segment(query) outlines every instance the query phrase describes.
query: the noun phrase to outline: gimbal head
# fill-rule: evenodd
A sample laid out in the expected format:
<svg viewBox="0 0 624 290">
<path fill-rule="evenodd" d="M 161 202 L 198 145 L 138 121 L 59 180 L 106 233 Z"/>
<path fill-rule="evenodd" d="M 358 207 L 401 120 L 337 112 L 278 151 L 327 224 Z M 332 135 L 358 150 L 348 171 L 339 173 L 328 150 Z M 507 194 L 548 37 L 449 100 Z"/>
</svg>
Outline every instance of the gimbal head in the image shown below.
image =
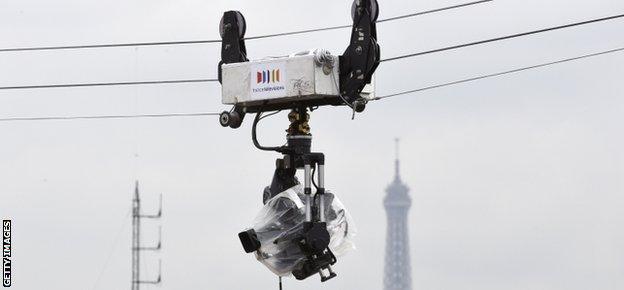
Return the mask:
<svg viewBox="0 0 624 290">
<path fill-rule="evenodd" d="M 312 135 L 310 134 L 309 115 L 305 107 L 292 110 L 288 116 L 290 123 L 287 133 L 287 145 L 273 148 L 257 147 L 263 150 L 274 150 L 283 154 L 283 158 L 277 159 L 275 172 L 270 186 L 264 189 L 263 202 L 265 203 L 287 189 L 299 184 L 295 174 L 298 169 L 303 169 L 304 173 L 305 219 L 303 226 L 297 233 L 292 234 L 292 242 L 297 244 L 301 252 L 305 255 L 306 259 L 291 271 L 297 279 L 302 280 L 314 274 L 319 273 L 323 282 L 337 276 L 330 267 L 336 262 L 336 258 L 329 248 L 330 235 L 327 229 L 324 175 L 325 169 L 325 157 L 323 153 L 311 152 Z M 258 250 L 261 244 L 256 240 L 254 232 L 245 231 L 238 235 L 246 251 L 251 252 Z M 313 181 L 313 176 L 312 168 L 318 168 L 318 186 Z M 255 145 L 259 146 L 255 136 L 255 131 L 258 120 L 258 116 L 254 121 L 253 133 Z M 312 190 L 312 183 L 317 188 L 313 199 Z M 318 204 L 316 200 L 318 196 Z"/>
</svg>

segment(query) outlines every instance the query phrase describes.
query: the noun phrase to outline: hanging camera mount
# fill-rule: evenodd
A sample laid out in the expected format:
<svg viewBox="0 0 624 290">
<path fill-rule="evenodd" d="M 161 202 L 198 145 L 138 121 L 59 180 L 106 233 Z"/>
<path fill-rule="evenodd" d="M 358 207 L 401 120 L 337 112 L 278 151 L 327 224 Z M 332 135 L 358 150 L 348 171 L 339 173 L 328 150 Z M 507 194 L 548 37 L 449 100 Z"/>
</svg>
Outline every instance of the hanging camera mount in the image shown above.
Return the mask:
<svg viewBox="0 0 624 290">
<path fill-rule="evenodd" d="M 290 124 L 287 130 L 287 144 L 279 147 L 266 147 L 260 146 L 256 138 L 256 126 L 260 119 L 261 113 L 257 113 L 252 130 L 253 141 L 257 148 L 263 150 L 270 150 L 282 153 L 283 157 L 276 160 L 276 169 L 270 186 L 265 189 L 263 196 L 264 203 L 287 189 L 299 184 L 295 172 L 302 169 L 304 173 L 305 217 L 302 231 L 298 237 L 294 240 L 306 257 L 306 261 L 291 272 L 295 278 L 302 280 L 314 274 L 319 273 L 323 282 L 336 276 L 330 266 L 336 263 L 336 258 L 329 247 L 330 237 L 325 218 L 326 207 L 325 198 L 325 157 L 323 153 L 317 152 L 311 152 L 312 137 L 309 124 L 310 117 L 306 107 L 299 107 L 291 111 L 288 115 Z M 255 234 L 253 230 L 240 233 L 239 237 L 247 253 L 259 250 L 260 243 L 254 238 Z M 313 182 L 313 171 L 318 167 L 318 184 L 313 198 L 312 186 Z"/>
<path fill-rule="evenodd" d="M 264 190 L 263 200 L 265 204 L 278 195 L 299 184 L 296 175 L 297 170 L 304 170 L 304 185 L 303 190 L 305 219 L 301 230 L 296 231 L 292 240 L 305 257 L 291 272 L 299 281 L 319 272 L 322 282 L 337 276 L 330 267 L 336 263 L 336 258 L 329 247 L 331 237 L 326 219 L 325 184 L 325 157 L 323 153 L 311 151 L 312 135 L 310 131 L 308 109 L 329 105 L 336 106 L 347 105 L 355 112 L 363 112 L 368 101 L 374 98 L 373 75 L 380 61 L 380 49 L 377 43 L 376 24 L 379 8 L 376 0 L 354 0 L 351 13 L 353 23 L 349 45 L 343 55 L 335 56 L 324 50 L 296 54 L 285 57 L 248 61 L 245 43 L 246 21 L 239 11 L 224 12 L 219 28 L 222 39 L 221 60 L 218 66 L 219 81 L 222 85 L 222 103 L 232 105 L 232 109 L 221 113 L 219 120 L 223 127 L 240 128 L 246 113 L 256 113 L 252 128 L 252 140 L 257 149 L 280 152 L 283 156 L 276 161 L 276 166 L 271 185 Z M 290 110 L 288 117 L 290 123 L 287 130 L 286 145 L 275 147 L 262 147 L 257 140 L 256 128 L 264 112 Z M 238 234 L 246 253 L 259 251 L 262 246 L 256 232 L 252 229 Z M 318 185 L 314 181 L 313 174 L 318 170 Z M 316 190 L 313 195 L 312 184 Z"/>
</svg>

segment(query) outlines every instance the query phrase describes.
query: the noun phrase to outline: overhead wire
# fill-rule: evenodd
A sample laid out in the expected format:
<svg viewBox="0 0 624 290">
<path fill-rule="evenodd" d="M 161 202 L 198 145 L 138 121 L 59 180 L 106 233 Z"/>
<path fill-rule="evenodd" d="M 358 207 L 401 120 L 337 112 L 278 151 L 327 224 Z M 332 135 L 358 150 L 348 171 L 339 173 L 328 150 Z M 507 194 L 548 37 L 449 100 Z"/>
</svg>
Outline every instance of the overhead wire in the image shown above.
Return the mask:
<svg viewBox="0 0 624 290">
<path fill-rule="evenodd" d="M 8 86 L 0 87 L 0 90 L 10 90 L 33 89 L 60 88 L 81 87 L 113 86 L 143 85 L 166 84 L 191 83 L 218 82 L 218 79 L 187 79 L 183 80 L 167 80 L 145 81 L 117 82 L 109 82 L 87 83 L 56 84 L 35 85 L 15 86 Z"/>
<path fill-rule="evenodd" d="M 175 113 L 153 114 L 120 115 L 105 115 L 83 116 L 58 116 L 36 117 L 16 117 L 0 118 L 0 122 L 28 121 L 37 121 L 70 120 L 78 120 L 101 119 L 122 119 L 145 118 L 157 118 L 180 117 L 188 117 L 211 116 L 217 116 L 221 113 L 213 112 L 199 112 L 197 113 Z"/>
<path fill-rule="evenodd" d="M 620 52 L 624 51 L 624 47 L 613 49 L 559 60 L 540 64 L 523 67 L 505 71 L 468 78 L 450 82 L 413 89 L 385 95 L 374 98 L 374 100 L 379 100 L 419 92 L 426 91 L 449 86 L 506 75 L 529 70 L 560 64 L 598 56 Z M 162 114 L 123 115 L 93 116 L 75 116 L 39 117 L 22 117 L 0 118 L 0 122 L 25 121 L 41 121 L 64 120 L 97 119 L 123 119 L 132 118 L 187 117 L 210 116 L 216 116 L 220 114 L 215 112 L 200 112 L 198 113 L 184 113 Z M 259 118 L 263 116 L 256 116 Z"/>
<path fill-rule="evenodd" d="M 34 47 L 2 48 L 0 52 L 36 51 L 51 50 L 85 49 L 122 47 L 158 46 L 173 45 L 189 45 L 196 44 L 221 43 L 221 39 L 211 39 L 209 40 L 172 41 L 152 42 L 139 42 L 127 43 L 105 44 L 83 45 L 52 46 Z M 478 1 L 475 1 L 419 12 L 402 15 L 376 21 L 379 23 L 391 21 L 429 14 L 466 7 L 470 6 L 495 1 L 493 0 L 482 0 Z M 243 38 L 246 40 L 251 40 L 269 38 L 284 36 L 301 34 L 340 29 L 348 28 L 352 25 L 341 25 L 337 26 L 332 26 L 328 27 L 287 32 L 254 36 Z"/>
<path fill-rule="evenodd" d="M 488 2 L 492 2 L 495 0 L 480 0 L 482 1 L 477 1 L 464 3 L 445 7 L 430 10 L 419 12 L 403 15 L 387 18 L 378 20 L 377 23 L 380 23 L 392 21 L 424 15 L 449 10 L 466 7 L 479 4 L 483 4 Z M 346 26 L 349 27 L 351 26 Z"/>
<path fill-rule="evenodd" d="M 521 37 L 531 35 L 552 31 L 559 30 L 567 28 L 579 26 L 616 19 L 623 18 L 624 14 L 619 14 L 617 15 L 594 19 L 562 25 L 515 34 L 499 37 L 451 46 L 420 52 L 382 59 L 381 62 L 385 62 L 414 57 L 435 53 L 473 46 Z"/>
<path fill-rule="evenodd" d="M 557 26 L 520 33 L 499 37 L 473 42 L 451 46 L 405 55 L 382 59 L 381 62 L 391 61 L 419 56 L 473 46 L 520 37 L 573 27 L 611 20 L 623 18 L 624 14 L 621 14 L 612 16 L 594 19 Z M 34 89 L 72 87 L 108 86 L 135 85 L 162 84 L 187 83 L 208 82 L 217 82 L 219 79 L 200 79 L 178 80 L 143 81 L 133 82 L 92 83 L 74 84 L 59 84 L 39 85 L 17 86 L 10 86 L 0 87 L 0 90 Z"/>
<path fill-rule="evenodd" d="M 460 8 L 495 1 L 493 0 L 480 0 L 482 1 L 477 1 L 433 9 L 425 11 L 392 17 L 378 20 L 375 22 L 380 23 L 392 21 L 419 16 Z M 340 25 L 338 26 L 333 26 L 315 29 L 311 29 L 296 31 L 280 33 L 249 37 L 245 38 L 245 40 L 250 40 L 267 38 L 300 34 L 332 30 L 342 29 L 347 28 L 351 28 L 353 25 Z"/>
<path fill-rule="evenodd" d="M 570 62 L 593 57 L 624 51 L 624 47 L 615 49 L 578 56 L 545 63 L 529 66 L 514 69 L 495 73 L 478 76 L 459 80 L 415 89 L 385 95 L 374 98 L 374 100 L 379 100 L 392 97 L 425 91 L 460 84 L 479 80 L 501 76 L 520 72 L 564 63 Z"/>
<path fill-rule="evenodd" d="M 132 211 L 130 207 L 127 212 L 124 216 L 121 224 L 118 231 L 115 236 L 114 240 L 108 255 L 104 262 L 104 263 L 100 271 L 94 284 L 92 289 L 94 290 L 98 288 L 101 280 L 105 271 L 110 263 L 111 259 L 117 248 L 118 244 L 120 240 L 121 234 L 125 229 L 129 223 L 126 222 Z"/>
<path fill-rule="evenodd" d="M 105 44 L 83 45 L 54 46 L 38 47 L 29 47 L 7 48 L 0 49 L 0 52 L 7 52 L 30 51 L 59 50 L 80 49 L 108 48 L 119 47 L 130 47 L 153 46 L 176 45 L 206 44 L 207 43 L 220 43 L 222 40 L 207 40 L 185 41 L 178 41 L 156 42 L 139 42 L 127 43 Z"/>
</svg>

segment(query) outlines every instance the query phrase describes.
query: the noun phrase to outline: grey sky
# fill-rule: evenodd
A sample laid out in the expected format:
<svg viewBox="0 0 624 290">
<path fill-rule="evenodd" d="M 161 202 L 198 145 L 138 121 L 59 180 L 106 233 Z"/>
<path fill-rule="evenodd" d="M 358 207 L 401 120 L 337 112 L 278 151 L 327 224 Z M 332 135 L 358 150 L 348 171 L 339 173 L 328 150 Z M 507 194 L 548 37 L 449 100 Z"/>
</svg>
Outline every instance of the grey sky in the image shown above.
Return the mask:
<svg viewBox="0 0 624 290">
<path fill-rule="evenodd" d="M 393 137 L 401 137 L 402 177 L 411 189 L 410 231 L 414 289 L 547 290 L 622 289 L 624 282 L 623 153 L 623 54 L 611 55 L 372 103 L 354 122 L 346 108 L 323 108 L 311 115 L 315 149 L 327 153 L 327 184 L 351 211 L 358 227 L 357 250 L 342 258 L 335 268 L 340 277 L 322 285 L 316 277 L 300 282 L 288 279 L 284 289 L 381 289 L 385 219 L 381 202 L 385 187 L 392 179 Z M 130 278 L 130 218 L 123 218 L 129 210 L 134 179 L 140 179 L 145 209 L 155 209 L 159 193 L 164 193 L 163 243 L 163 289 L 275 289 L 277 279 L 250 255 L 243 254 L 235 234 L 249 225 L 261 204 L 261 190 L 270 180 L 276 155 L 252 148 L 249 119 L 239 130 L 222 129 L 214 117 L 189 118 L 0 123 L 0 215 L 14 219 L 14 289 L 92 289 L 114 243 L 116 233 L 122 233 L 97 289 L 128 289 Z M 302 1 L 179 1 L 5 0 L 0 1 L 0 47 L 208 39 L 218 38 L 217 26 L 223 10 L 241 10 L 248 21 L 247 36 L 350 23 L 350 1 L 319 0 L 308 6 Z M 198 78 L 215 77 L 220 48 L 218 44 L 9 53 L 0 53 L 0 86 L 58 83 Z M 377 76 L 378 93 L 382 94 L 624 46 L 624 20 L 609 22 L 380 65 Z M 624 12 L 624 2 L 615 0 L 587 1 L 498 0 L 492 3 L 377 26 L 383 56 L 391 56 Z M 9 91 L 0 91 L 0 117 L 221 111 L 219 86 L 212 84 L 177 85 Z M 250 58 L 287 54 L 319 46 L 340 54 L 348 43 L 349 30 L 336 31 L 246 42 Z M 381 18 L 454 4 L 462 1 L 380 1 Z M 262 143 L 282 144 L 286 118 L 283 113 L 262 124 Z M 155 237 L 157 226 L 145 222 L 146 238 Z M 146 259 L 149 274 L 155 274 L 157 260 Z"/>
</svg>

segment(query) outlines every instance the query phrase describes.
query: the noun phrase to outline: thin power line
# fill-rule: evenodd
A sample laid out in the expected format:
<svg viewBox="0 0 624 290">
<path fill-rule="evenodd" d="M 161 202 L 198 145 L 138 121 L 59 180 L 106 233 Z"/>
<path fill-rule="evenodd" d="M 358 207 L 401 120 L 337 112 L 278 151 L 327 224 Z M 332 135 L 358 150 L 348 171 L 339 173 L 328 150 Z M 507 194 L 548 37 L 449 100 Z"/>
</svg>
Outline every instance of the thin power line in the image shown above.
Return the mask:
<svg viewBox="0 0 624 290">
<path fill-rule="evenodd" d="M 181 117 L 188 117 L 211 116 L 215 116 L 221 114 L 214 112 L 201 112 L 199 113 L 177 113 L 155 114 L 122 115 L 110 115 L 88 116 L 60 116 L 38 117 L 20 117 L 0 118 L 0 122 L 27 121 L 41 121 L 64 120 L 78 120 L 101 119 L 121 119 L 144 118 L 158 118 Z"/>
<path fill-rule="evenodd" d="M 106 82 L 94 83 L 85 83 L 63 84 L 32 85 L 22 86 L 10 86 L 0 87 L 0 90 L 10 90 L 33 89 L 58 88 L 79 87 L 113 86 L 141 85 L 165 84 L 188 83 L 216 82 L 217 82 L 217 79 L 187 79 L 185 80 L 167 80 L 147 81 L 125 82 L 112 82 L 104 83 Z"/>
<path fill-rule="evenodd" d="M 419 12 L 378 20 L 377 23 L 389 22 L 392 21 L 435 13 L 459 8 L 495 1 L 493 0 L 482 0 L 478 1 L 471 2 L 450 6 L 435 9 Z M 309 33 L 314 32 L 324 31 L 348 28 L 352 27 L 352 25 L 342 25 L 338 26 L 334 26 L 322 28 L 280 33 L 256 36 L 245 38 L 247 40 L 251 40 L 258 39 L 292 35 Z"/>
<path fill-rule="evenodd" d="M 488 39 L 469 43 L 451 46 L 427 51 L 410 54 L 394 57 L 384 59 L 380 60 L 383 62 L 419 56 L 429 54 L 473 46 L 488 43 L 531 35 L 551 31 L 563 29 L 578 26 L 621 18 L 624 17 L 624 14 L 617 15 L 574 23 L 558 26 L 542 29 L 510 35 Z"/>
<path fill-rule="evenodd" d="M 524 67 L 506 71 L 469 78 L 420 88 L 381 96 L 374 98 L 377 100 L 424 91 L 475 81 L 519 72 L 548 66 L 604 55 L 624 51 L 624 47 L 620 48 L 584 55 L 536 65 Z M 39 121 L 62 120 L 95 119 L 126 119 L 131 118 L 184 117 L 211 116 L 215 116 L 221 113 L 186 113 L 164 114 L 125 115 L 91 116 L 57 117 L 26 117 L 0 118 L 0 122 L 23 121 Z"/>
<path fill-rule="evenodd" d="M 479 4 L 483 4 L 485 3 L 495 1 L 493 0 L 483 0 L 481 1 L 468 2 L 466 3 L 450 6 L 420 12 L 409 14 L 378 20 L 377 23 L 380 23 L 392 21 L 424 15 L 443 11 L 456 9 Z M 350 25 L 346 27 L 351 27 Z"/>
<path fill-rule="evenodd" d="M 106 44 L 84 45 L 58 46 L 34 47 L 8 48 L 0 49 L 0 52 L 35 51 L 50 50 L 84 49 L 100 48 L 123 47 L 152 46 L 177 45 L 205 44 L 208 43 L 221 43 L 221 40 L 213 39 L 211 40 L 174 41 L 158 42 L 140 42 L 128 43 Z M 482 0 L 445 7 L 414 13 L 393 17 L 377 21 L 378 23 L 391 21 L 429 14 L 439 12 L 490 2 L 495 0 Z M 250 40 L 268 38 L 324 31 L 348 28 L 352 25 L 341 25 L 339 26 L 335 26 L 315 29 L 311 29 L 288 32 L 255 36 L 245 38 L 246 40 Z"/>
<path fill-rule="evenodd" d="M 546 32 L 594 23 L 622 18 L 624 14 L 620 14 L 612 16 L 595 19 L 542 29 L 521 33 L 505 36 L 484 40 L 463 44 L 436 49 L 417 53 L 394 57 L 380 60 L 383 62 L 435 53 L 478 45 L 498 41 Z M 0 90 L 27 89 L 56 88 L 65 87 L 79 87 L 102 86 L 134 85 L 157 84 L 187 83 L 206 82 L 215 82 L 219 80 L 215 79 L 194 79 L 192 80 L 170 80 L 154 81 L 132 82 L 100 83 L 72 84 L 33 85 L 29 86 L 14 86 L 0 87 Z"/>
<path fill-rule="evenodd" d="M 204 44 L 209 43 L 220 43 L 222 40 L 198 40 L 196 41 L 180 41 L 158 42 L 144 42 L 126 43 L 106 44 L 84 45 L 62 46 L 33 47 L 9 48 L 0 49 L 0 52 L 7 52 L 30 51 L 57 50 L 78 49 L 108 48 L 117 47 L 129 47 L 152 46 L 177 45 Z"/>
<path fill-rule="evenodd" d="M 579 56 L 541 64 L 524 67 L 501 72 L 473 77 L 455 81 L 441 84 L 424 87 L 416 89 L 399 92 L 378 97 L 374 98 L 377 100 L 403 95 L 419 92 L 440 88 L 464 83 L 511 74 L 515 73 L 544 67 L 558 64 L 565 63 L 598 56 L 624 51 L 624 47 L 620 48 Z"/>
<path fill-rule="evenodd" d="M 93 287 L 93 290 L 97 289 L 99 286 L 104 273 L 107 268 L 120 240 L 121 234 L 125 229 L 127 227 L 128 223 L 126 222 L 132 211 L 132 210 L 133 209 L 129 208 L 122 221 L 122 224 L 119 229 L 114 239 L 113 245 L 98 275 L 95 283 Z"/>
</svg>

